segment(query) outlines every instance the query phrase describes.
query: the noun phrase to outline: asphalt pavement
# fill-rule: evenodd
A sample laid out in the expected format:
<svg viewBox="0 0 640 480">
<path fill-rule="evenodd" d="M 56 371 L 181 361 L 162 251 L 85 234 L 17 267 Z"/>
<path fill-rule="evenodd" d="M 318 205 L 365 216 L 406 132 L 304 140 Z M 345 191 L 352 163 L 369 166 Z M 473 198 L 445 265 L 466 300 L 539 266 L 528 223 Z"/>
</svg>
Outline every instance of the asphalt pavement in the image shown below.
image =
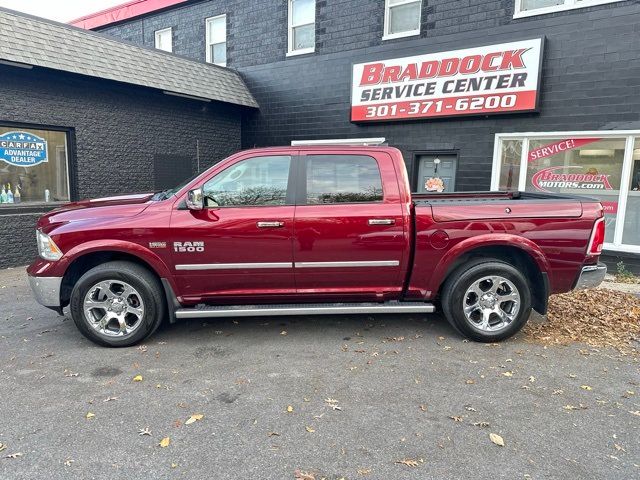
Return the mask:
<svg viewBox="0 0 640 480">
<path fill-rule="evenodd" d="M 437 316 L 402 315 L 264 318 L 186 321 L 163 327 L 140 347 L 109 349 L 94 345 L 79 334 L 71 320 L 37 305 L 30 294 L 22 268 L 0 272 L 0 479 L 306 479 L 573 479 L 640 479 L 640 366 L 638 359 L 581 345 L 547 347 L 529 342 L 523 334 L 500 344 L 486 345 L 465 341 Z"/>
</svg>

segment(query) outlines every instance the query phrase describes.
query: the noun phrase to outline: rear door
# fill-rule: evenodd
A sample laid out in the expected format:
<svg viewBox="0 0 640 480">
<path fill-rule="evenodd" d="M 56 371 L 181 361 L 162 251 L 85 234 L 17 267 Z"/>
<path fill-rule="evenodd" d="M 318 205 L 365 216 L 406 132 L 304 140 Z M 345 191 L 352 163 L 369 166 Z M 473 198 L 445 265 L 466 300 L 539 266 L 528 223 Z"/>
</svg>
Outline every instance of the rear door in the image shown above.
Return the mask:
<svg viewBox="0 0 640 480">
<path fill-rule="evenodd" d="M 258 155 L 249 153 L 241 157 L 205 182 L 202 187 L 206 207 L 200 211 L 187 210 L 177 206 L 172 216 L 171 232 L 173 237 L 172 248 L 173 261 L 180 294 L 188 301 L 219 301 L 250 302 L 279 300 L 295 293 L 292 247 L 294 214 L 293 179 L 295 168 L 294 156 L 290 150 L 281 153 L 274 151 Z"/>
<path fill-rule="evenodd" d="M 401 269 L 405 262 L 404 255 L 409 252 L 408 229 L 400 200 L 396 172 L 387 152 L 364 153 L 329 153 L 325 151 L 301 150 L 297 185 L 298 189 L 294 228 L 294 260 L 297 291 L 301 299 L 376 300 L 395 296 L 403 289 Z"/>
</svg>

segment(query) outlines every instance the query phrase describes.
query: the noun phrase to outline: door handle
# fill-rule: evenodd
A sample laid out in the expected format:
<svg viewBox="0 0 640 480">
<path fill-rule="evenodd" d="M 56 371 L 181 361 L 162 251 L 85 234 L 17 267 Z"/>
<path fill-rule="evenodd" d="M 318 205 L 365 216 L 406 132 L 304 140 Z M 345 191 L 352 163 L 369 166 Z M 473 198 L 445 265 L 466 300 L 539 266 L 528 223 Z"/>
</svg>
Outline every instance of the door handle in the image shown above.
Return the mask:
<svg viewBox="0 0 640 480">
<path fill-rule="evenodd" d="M 284 222 L 280 221 L 258 221 L 257 223 L 257 227 L 260 228 L 280 228 L 284 226 Z"/>
<path fill-rule="evenodd" d="M 381 225 L 394 225 L 396 220 L 392 219 L 369 219 L 368 221 L 368 225 L 372 226 Z"/>
</svg>

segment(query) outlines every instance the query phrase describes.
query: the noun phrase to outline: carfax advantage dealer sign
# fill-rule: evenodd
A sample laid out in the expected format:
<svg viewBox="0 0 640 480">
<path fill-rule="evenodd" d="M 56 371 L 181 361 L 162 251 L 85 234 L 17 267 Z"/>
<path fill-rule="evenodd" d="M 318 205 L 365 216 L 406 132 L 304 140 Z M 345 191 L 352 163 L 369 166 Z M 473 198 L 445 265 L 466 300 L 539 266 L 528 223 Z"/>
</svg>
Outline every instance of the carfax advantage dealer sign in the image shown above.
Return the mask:
<svg viewBox="0 0 640 480">
<path fill-rule="evenodd" d="M 444 117 L 463 115 L 483 115 L 515 112 L 536 111 L 538 101 L 543 43 L 542 38 L 500 44 L 353 65 L 351 109 L 351 120 L 357 122 Z"/>
</svg>

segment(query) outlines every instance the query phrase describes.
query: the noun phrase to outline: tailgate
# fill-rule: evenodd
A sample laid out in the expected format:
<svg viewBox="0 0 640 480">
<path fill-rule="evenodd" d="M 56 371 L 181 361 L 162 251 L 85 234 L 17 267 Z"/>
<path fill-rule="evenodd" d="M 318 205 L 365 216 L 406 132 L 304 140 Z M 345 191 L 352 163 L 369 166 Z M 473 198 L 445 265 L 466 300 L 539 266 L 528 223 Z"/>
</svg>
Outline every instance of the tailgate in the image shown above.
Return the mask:
<svg viewBox="0 0 640 480">
<path fill-rule="evenodd" d="M 579 218 L 582 214 L 582 203 L 577 200 L 531 200 L 517 199 L 515 200 L 493 201 L 463 201 L 435 202 L 431 203 L 433 218 L 436 222 L 485 220 L 494 219 L 525 218 Z"/>
</svg>

